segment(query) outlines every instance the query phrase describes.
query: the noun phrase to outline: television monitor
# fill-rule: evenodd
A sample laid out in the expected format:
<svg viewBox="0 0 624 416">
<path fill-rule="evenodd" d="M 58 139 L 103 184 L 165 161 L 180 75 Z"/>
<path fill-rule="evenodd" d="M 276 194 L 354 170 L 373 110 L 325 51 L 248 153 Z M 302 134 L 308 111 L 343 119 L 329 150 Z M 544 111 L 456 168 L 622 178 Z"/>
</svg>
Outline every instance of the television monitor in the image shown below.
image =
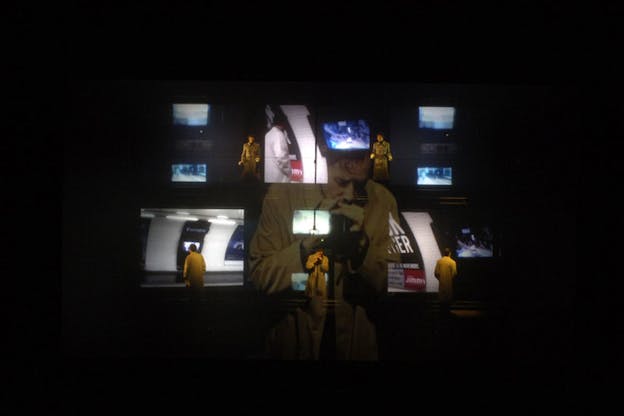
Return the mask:
<svg viewBox="0 0 624 416">
<path fill-rule="evenodd" d="M 328 149 L 335 150 L 361 150 L 370 148 L 370 128 L 367 121 L 361 119 L 357 120 L 347 120 L 332 122 L 326 122 L 322 123 L 323 135 Z"/>
<path fill-rule="evenodd" d="M 313 234 L 322 235 L 328 235 L 330 231 L 330 211 L 324 210 L 302 209 L 294 210 L 292 226 L 293 234 L 302 234 L 309 235 Z"/>
<path fill-rule="evenodd" d="M 214 135 L 215 127 L 211 121 L 215 117 L 213 106 L 206 103 L 173 103 L 171 106 L 171 135 L 177 141 L 205 141 Z M 200 144 L 198 143 L 193 145 L 196 151 Z M 215 116 L 219 116 L 219 110 Z"/>
<path fill-rule="evenodd" d="M 208 126 L 210 105 L 208 104 L 175 103 L 173 105 L 173 125 L 190 126 Z"/>
<path fill-rule="evenodd" d="M 417 185 L 447 186 L 452 185 L 453 181 L 452 172 L 452 167 L 417 167 Z"/>
<path fill-rule="evenodd" d="M 200 164 L 171 164 L 171 182 L 207 182 L 206 168 L 206 164 Z"/>
<path fill-rule="evenodd" d="M 171 179 L 170 164 L 167 164 L 164 172 L 160 179 L 165 183 L 178 182 L 176 185 L 184 187 L 197 185 L 190 182 L 221 183 L 240 182 L 241 167 L 236 163 L 240 160 L 242 146 L 246 141 L 247 134 L 261 134 L 260 130 L 256 130 L 248 125 L 248 113 L 246 107 L 242 104 L 235 103 L 185 104 L 185 99 L 175 99 L 167 103 L 162 115 L 167 117 L 165 121 L 168 127 L 167 135 L 171 142 L 169 146 L 169 163 L 184 164 L 192 164 L 205 163 L 205 168 L 199 177 L 183 177 Z M 189 98 L 187 102 L 201 103 L 203 98 Z M 264 152 L 260 151 L 262 159 L 260 166 L 261 171 L 265 167 Z M 262 145 L 262 138 L 257 136 L 257 142 Z"/>
<path fill-rule="evenodd" d="M 190 250 L 190 246 L 191 244 L 195 244 L 197 251 L 201 252 L 202 246 L 201 248 L 201 243 L 198 241 L 184 241 L 183 243 L 185 252 Z"/>
<path fill-rule="evenodd" d="M 439 130 L 450 130 L 454 128 L 455 111 L 455 107 L 422 106 L 419 106 L 419 128 Z"/>
<path fill-rule="evenodd" d="M 492 229 L 488 226 L 469 226 L 465 225 L 458 228 L 455 233 L 455 253 L 458 258 L 494 257 L 493 234 Z"/>
</svg>

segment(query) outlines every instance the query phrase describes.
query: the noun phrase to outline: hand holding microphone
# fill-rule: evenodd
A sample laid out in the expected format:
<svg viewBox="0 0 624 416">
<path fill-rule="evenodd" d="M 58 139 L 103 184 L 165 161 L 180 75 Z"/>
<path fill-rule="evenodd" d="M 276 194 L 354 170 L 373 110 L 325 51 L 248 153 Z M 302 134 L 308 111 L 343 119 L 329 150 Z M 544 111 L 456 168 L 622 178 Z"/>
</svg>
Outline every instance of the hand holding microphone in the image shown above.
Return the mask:
<svg viewBox="0 0 624 416">
<path fill-rule="evenodd" d="M 322 261 L 323 255 L 324 254 L 320 252 L 318 253 L 317 253 L 316 257 L 315 264 L 320 264 Z"/>
</svg>

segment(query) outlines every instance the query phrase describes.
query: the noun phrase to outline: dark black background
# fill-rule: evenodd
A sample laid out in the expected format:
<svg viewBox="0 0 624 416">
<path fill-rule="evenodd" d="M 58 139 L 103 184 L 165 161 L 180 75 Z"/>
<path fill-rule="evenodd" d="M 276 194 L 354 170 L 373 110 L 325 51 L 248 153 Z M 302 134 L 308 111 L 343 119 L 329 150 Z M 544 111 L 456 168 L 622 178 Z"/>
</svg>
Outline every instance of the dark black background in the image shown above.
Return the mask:
<svg viewBox="0 0 624 416">
<path fill-rule="evenodd" d="M 605 133 L 613 103 L 605 100 L 596 108 L 597 97 L 619 85 L 610 83 L 617 71 L 608 41 L 618 34 L 615 24 L 621 11 L 606 2 L 580 7 L 559 3 L 502 6 L 488 5 L 483 9 L 457 4 L 411 7 L 401 2 L 364 6 L 351 1 L 342 6 L 321 3 L 308 5 L 305 15 L 288 4 L 274 6 L 268 14 L 265 5 L 121 5 L 17 12 L 14 26 L 22 44 L 40 46 L 34 58 L 27 47 L 15 48 L 23 65 L 28 94 L 20 95 L 19 108 L 29 109 L 34 101 L 49 122 L 49 133 L 36 132 L 32 115 L 18 129 L 41 139 L 26 145 L 26 151 L 42 157 L 26 187 L 35 191 L 24 199 L 35 205 L 52 201 L 49 222 L 60 238 L 46 264 L 59 267 L 34 289 L 33 322 L 23 334 L 29 359 L 23 373 L 27 379 L 44 387 L 45 403 L 73 410 L 93 405 L 100 392 L 114 404 L 125 398 L 140 406 L 185 405 L 212 397 L 186 387 L 217 379 L 213 392 L 234 392 L 234 398 L 257 394 L 279 407 L 282 398 L 310 394 L 293 387 L 293 383 L 320 384 L 322 393 L 362 397 L 361 391 L 375 391 L 393 397 L 387 379 L 412 378 L 431 395 L 441 394 L 436 387 L 452 384 L 453 394 L 476 399 L 486 407 L 500 397 L 516 398 L 517 391 L 528 391 L 535 398 L 565 397 L 588 383 L 606 384 L 610 373 L 602 367 L 611 357 L 604 341 L 613 338 L 616 329 L 594 324 L 595 311 L 608 313 L 608 305 L 593 307 L 596 291 L 577 275 L 577 266 L 590 261 L 591 246 L 580 248 L 577 233 L 581 212 L 592 205 L 594 183 L 583 168 L 603 158 L 606 145 L 598 137 Z M 151 149 L 135 136 L 142 122 L 158 130 L 161 120 L 142 120 L 143 106 L 150 107 L 152 87 L 164 80 L 235 81 L 243 84 L 222 94 L 242 93 L 246 81 L 326 83 L 348 89 L 352 83 L 369 83 L 382 88 L 410 83 L 492 85 L 508 94 L 513 108 L 501 112 L 496 131 L 505 131 L 507 138 L 492 145 L 505 183 L 499 196 L 514 207 L 508 225 L 514 236 L 509 240 L 505 290 L 510 311 L 504 332 L 506 349 L 498 356 L 478 362 L 444 360 L 368 367 L 337 365 L 292 367 L 276 363 L 180 359 L 104 358 L 97 354 L 103 345 L 90 345 L 95 358 L 68 357 L 63 351 L 64 312 L 81 313 L 80 319 L 103 330 L 125 308 L 131 308 L 132 286 L 126 278 L 136 261 L 127 243 L 136 237 L 131 223 L 124 224 L 125 210 L 137 200 L 129 172 L 145 176 Z M 582 401 L 577 394 L 566 405 Z M 284 393 L 276 399 L 273 386 Z M 13 187 L 23 193 L 23 181 Z M 127 229 L 125 237 L 115 231 Z"/>
</svg>

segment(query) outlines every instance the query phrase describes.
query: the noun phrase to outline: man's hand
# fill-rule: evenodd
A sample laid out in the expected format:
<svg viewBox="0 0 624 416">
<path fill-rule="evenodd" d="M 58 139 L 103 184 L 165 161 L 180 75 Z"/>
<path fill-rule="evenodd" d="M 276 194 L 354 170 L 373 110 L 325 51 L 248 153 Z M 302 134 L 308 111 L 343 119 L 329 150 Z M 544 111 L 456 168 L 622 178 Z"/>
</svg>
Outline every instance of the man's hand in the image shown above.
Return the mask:
<svg viewBox="0 0 624 416">
<path fill-rule="evenodd" d="M 243 164 L 242 163 L 244 162 L 240 161 L 238 163 L 239 166 Z"/>
<path fill-rule="evenodd" d="M 365 216 L 365 209 L 359 205 L 353 204 L 349 204 L 345 202 L 338 202 L 337 207 L 330 211 L 331 214 L 336 214 L 345 216 L 353 222 L 353 224 L 348 231 L 359 231 L 362 229 Z"/>
</svg>

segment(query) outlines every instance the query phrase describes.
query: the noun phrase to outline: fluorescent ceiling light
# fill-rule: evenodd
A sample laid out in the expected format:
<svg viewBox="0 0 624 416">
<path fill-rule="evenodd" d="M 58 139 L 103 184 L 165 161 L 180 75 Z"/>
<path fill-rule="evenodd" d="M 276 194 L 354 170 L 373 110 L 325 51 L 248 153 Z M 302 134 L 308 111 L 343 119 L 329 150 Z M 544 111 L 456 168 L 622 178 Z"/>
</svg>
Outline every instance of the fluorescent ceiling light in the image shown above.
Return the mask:
<svg viewBox="0 0 624 416">
<path fill-rule="evenodd" d="M 231 220 L 218 218 L 208 219 L 209 222 L 217 224 L 229 225 L 233 225 L 237 222 L 233 220 Z"/>
<path fill-rule="evenodd" d="M 185 216 L 173 215 L 167 215 L 166 218 L 169 219 L 175 220 L 192 221 L 196 221 L 199 219 L 196 217 Z"/>
<path fill-rule="evenodd" d="M 143 213 L 142 211 L 141 216 L 141 218 L 155 218 L 155 215 L 151 213 Z"/>
</svg>

